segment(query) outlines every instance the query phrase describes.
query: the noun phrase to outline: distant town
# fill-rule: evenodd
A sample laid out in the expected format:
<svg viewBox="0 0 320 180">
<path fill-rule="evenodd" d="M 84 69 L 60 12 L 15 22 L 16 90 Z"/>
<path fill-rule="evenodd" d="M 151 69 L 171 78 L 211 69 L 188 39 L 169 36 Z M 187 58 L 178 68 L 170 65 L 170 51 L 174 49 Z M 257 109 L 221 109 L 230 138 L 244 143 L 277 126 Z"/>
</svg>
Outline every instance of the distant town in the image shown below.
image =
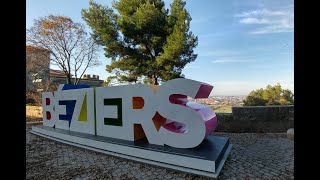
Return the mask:
<svg viewBox="0 0 320 180">
<path fill-rule="evenodd" d="M 191 101 L 209 105 L 232 106 L 243 106 L 243 100 L 244 100 L 246 96 L 210 96 L 209 98 L 203 99 L 194 99 Z"/>
<path fill-rule="evenodd" d="M 200 103 L 212 107 L 216 113 L 231 113 L 232 111 L 232 107 L 235 106 L 243 106 L 243 100 L 247 97 L 245 96 L 210 96 L 209 98 L 203 99 L 190 99 L 190 101 Z"/>
</svg>

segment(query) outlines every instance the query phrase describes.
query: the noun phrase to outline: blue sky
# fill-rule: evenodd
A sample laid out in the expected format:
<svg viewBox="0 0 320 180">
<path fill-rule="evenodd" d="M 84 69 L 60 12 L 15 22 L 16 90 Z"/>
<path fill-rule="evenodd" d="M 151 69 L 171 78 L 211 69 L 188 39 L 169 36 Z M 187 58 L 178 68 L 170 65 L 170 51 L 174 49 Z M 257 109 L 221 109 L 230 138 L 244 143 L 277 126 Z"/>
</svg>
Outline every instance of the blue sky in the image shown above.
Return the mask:
<svg viewBox="0 0 320 180">
<path fill-rule="evenodd" d="M 198 56 L 195 62 L 188 64 L 183 71 L 185 77 L 191 79 L 211 84 L 215 87 L 210 95 L 246 95 L 251 91 L 258 88 L 264 88 L 268 84 L 273 84 L 280 83 L 283 88 L 287 88 L 294 92 L 294 34 L 293 30 L 294 24 L 294 4 L 293 0 L 200 0 L 187 0 L 186 7 L 192 18 L 190 30 L 198 37 L 198 45 L 195 50 Z M 81 9 L 88 8 L 89 0 L 26 0 L 26 27 L 29 28 L 33 25 L 33 20 L 51 14 L 69 16 L 76 22 L 86 23 L 81 19 Z M 106 58 L 101 50 L 100 59 L 103 65 L 88 70 L 87 73 L 92 74 L 98 74 L 103 81 L 110 75 L 105 70 L 105 66 L 110 63 L 110 59 Z M 112 0 L 96 0 L 97 3 L 110 6 Z M 172 0 L 165 0 L 167 9 Z"/>
</svg>

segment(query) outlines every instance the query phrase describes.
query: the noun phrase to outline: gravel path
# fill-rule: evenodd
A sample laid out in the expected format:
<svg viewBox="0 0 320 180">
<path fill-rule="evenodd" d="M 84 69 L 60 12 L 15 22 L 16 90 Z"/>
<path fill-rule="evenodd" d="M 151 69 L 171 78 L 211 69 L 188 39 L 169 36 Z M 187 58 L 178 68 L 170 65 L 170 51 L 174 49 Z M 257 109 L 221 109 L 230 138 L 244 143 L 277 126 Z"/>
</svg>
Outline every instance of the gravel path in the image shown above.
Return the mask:
<svg viewBox="0 0 320 180">
<path fill-rule="evenodd" d="M 68 145 L 41 137 L 29 133 L 31 126 L 27 124 L 26 135 L 27 140 L 26 149 L 26 163 L 27 179 L 208 179 L 208 178 L 180 172 L 137 162 L 114 157 L 104 154 Z M 230 137 L 230 141 L 234 146 L 218 179 L 294 179 L 293 175 L 294 153 L 294 142 L 286 138 L 286 133 L 277 134 L 227 133 L 214 133 L 217 135 Z"/>
</svg>

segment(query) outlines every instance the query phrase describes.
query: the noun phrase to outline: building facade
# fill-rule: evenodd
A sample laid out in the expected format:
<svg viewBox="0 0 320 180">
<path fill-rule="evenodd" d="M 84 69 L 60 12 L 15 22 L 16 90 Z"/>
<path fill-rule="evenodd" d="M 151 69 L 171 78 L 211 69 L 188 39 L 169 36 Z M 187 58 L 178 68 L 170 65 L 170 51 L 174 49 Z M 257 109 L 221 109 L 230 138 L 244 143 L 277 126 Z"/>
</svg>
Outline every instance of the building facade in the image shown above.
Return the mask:
<svg viewBox="0 0 320 180">
<path fill-rule="evenodd" d="M 40 84 L 48 82 L 49 80 L 50 74 L 49 76 L 50 71 L 49 66 L 50 68 L 50 53 L 51 52 L 46 49 L 36 47 L 32 46 L 26 45 L 26 90 L 28 90 L 35 91 Z"/>
<path fill-rule="evenodd" d="M 82 78 L 80 79 L 79 84 L 84 84 L 89 85 L 93 87 L 98 87 L 102 86 L 104 81 L 103 80 L 99 80 L 99 76 L 97 75 L 92 75 L 92 76 L 88 74 L 84 74 Z M 58 85 L 59 84 L 66 84 L 67 80 L 67 78 L 64 72 L 60 70 L 56 70 L 50 69 L 50 79 L 51 83 Z M 73 77 L 71 80 L 72 83 L 74 83 L 75 79 L 73 75 L 71 76 Z"/>
</svg>

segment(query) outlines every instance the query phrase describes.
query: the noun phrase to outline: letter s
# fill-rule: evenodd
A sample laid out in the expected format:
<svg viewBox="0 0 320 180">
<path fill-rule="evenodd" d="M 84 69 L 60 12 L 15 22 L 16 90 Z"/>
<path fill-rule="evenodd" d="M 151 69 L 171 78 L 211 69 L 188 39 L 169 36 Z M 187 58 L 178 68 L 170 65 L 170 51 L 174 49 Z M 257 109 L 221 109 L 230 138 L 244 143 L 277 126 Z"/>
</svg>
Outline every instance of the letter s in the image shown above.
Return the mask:
<svg viewBox="0 0 320 180">
<path fill-rule="evenodd" d="M 170 95 L 184 95 L 189 96 L 193 98 L 207 98 L 212 90 L 213 86 L 207 84 L 192 80 L 188 79 L 179 78 L 168 81 L 164 83 L 157 89 L 156 96 L 154 100 L 158 105 L 157 110 L 160 115 L 166 118 L 186 125 L 188 129 L 185 133 L 177 133 L 170 131 L 163 127 L 159 128 L 159 135 L 162 140 L 164 144 L 174 147 L 179 148 L 192 148 L 200 144 L 204 139 L 206 134 L 206 130 L 205 123 L 200 114 L 196 112 L 196 111 L 189 107 L 177 104 L 173 104 L 169 99 Z"/>
</svg>

